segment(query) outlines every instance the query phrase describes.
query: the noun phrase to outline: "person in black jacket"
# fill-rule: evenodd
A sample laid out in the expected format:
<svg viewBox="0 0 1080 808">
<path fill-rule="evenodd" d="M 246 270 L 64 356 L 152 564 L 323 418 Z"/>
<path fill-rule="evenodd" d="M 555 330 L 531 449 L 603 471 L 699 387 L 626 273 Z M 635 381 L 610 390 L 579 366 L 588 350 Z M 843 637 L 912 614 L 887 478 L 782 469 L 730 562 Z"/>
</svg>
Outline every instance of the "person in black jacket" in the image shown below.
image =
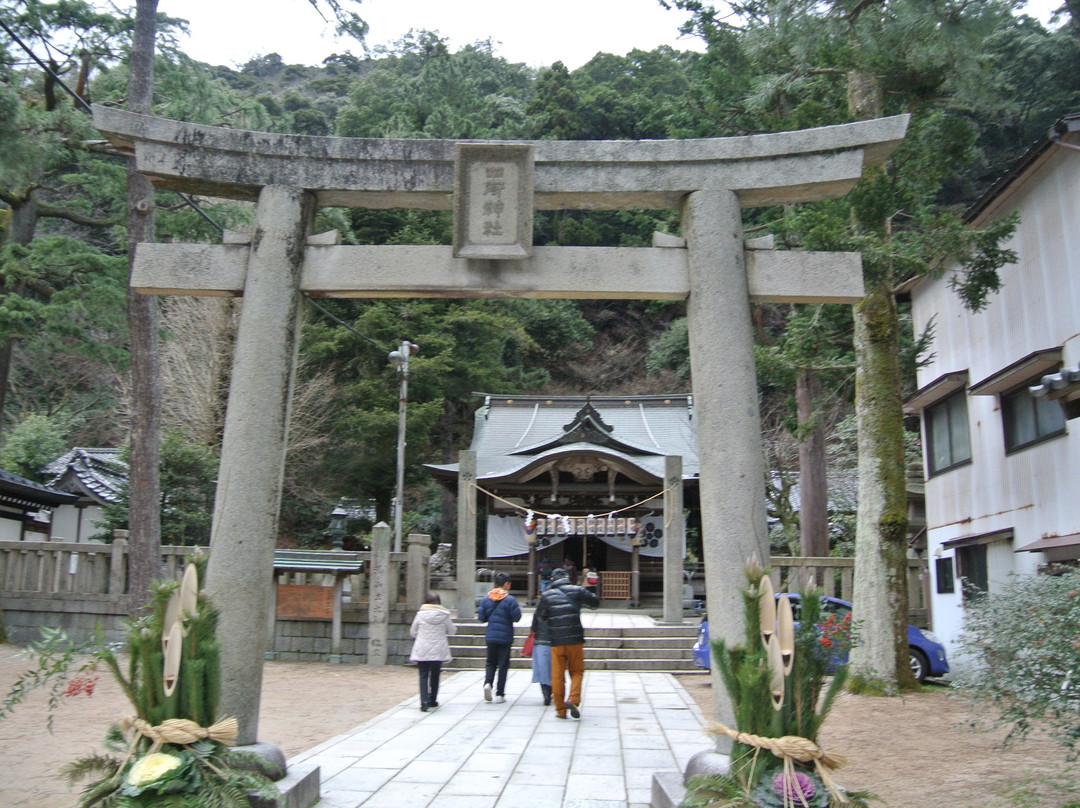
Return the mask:
<svg viewBox="0 0 1080 808">
<path fill-rule="evenodd" d="M 584 632 L 580 618 L 581 607 L 596 608 L 600 604 L 597 595 L 581 587 L 571 584 L 567 570 L 558 567 L 553 574 L 551 587 L 542 595 L 534 616 L 535 620 L 546 623 L 551 646 L 551 680 L 552 692 L 557 718 L 566 719 L 568 710 L 573 719 L 579 718 L 583 675 L 585 670 L 584 647 Z M 569 698 L 566 692 L 566 672 L 570 675 Z"/>
</svg>

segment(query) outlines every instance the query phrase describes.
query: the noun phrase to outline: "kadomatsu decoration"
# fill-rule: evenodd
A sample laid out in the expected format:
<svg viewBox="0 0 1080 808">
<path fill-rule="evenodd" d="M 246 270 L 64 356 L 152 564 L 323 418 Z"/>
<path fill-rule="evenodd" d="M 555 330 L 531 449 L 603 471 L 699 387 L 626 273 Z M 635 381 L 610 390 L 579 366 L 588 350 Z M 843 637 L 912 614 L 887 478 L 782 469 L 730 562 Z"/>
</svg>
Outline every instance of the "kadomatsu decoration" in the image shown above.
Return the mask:
<svg viewBox="0 0 1080 808">
<path fill-rule="evenodd" d="M 835 666 L 834 650 L 822 645 L 819 629 L 821 618 L 821 591 L 810 590 L 800 593 L 801 619 L 797 628 L 790 600 L 785 593 L 777 597 L 767 571 L 752 563 L 747 570 L 748 587 L 743 592 L 747 633 L 744 645 L 729 647 L 720 639 L 712 641 L 712 653 L 731 699 L 736 727 L 715 723 L 706 728 L 709 732 L 733 739 L 730 774 L 692 777 L 687 784 L 688 791 L 681 808 L 828 808 L 865 806 L 869 795 L 844 792 L 833 780 L 832 771 L 844 763 L 843 756 L 821 749 L 816 742 L 819 729 L 846 680 L 846 665 Z"/>
<path fill-rule="evenodd" d="M 90 755 L 65 766 L 62 772 L 71 782 L 90 780 L 80 799 L 79 808 L 137 808 L 168 805 L 172 808 L 250 808 L 249 794 L 273 801 L 279 794 L 271 779 L 260 774 L 256 758 L 230 749 L 239 730 L 235 718 L 217 719 L 217 708 L 220 690 L 219 647 L 215 636 L 218 614 L 207 597 L 198 590 L 200 560 L 187 566 L 181 583 L 155 583 L 153 611 L 149 616 L 129 623 L 127 631 L 128 664 L 126 673 L 109 648 L 98 653 L 127 696 L 136 715 L 119 720 L 107 733 L 106 746 L 112 755 Z"/>
</svg>

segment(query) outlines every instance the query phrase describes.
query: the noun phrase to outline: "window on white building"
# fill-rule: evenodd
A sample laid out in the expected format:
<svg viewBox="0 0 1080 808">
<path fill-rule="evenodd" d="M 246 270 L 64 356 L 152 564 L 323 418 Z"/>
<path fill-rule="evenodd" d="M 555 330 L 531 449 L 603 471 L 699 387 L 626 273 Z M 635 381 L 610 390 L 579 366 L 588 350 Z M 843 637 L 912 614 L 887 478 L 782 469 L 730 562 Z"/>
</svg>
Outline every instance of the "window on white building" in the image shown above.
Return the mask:
<svg viewBox="0 0 1080 808">
<path fill-rule="evenodd" d="M 956 553 L 959 575 L 963 580 L 963 596 L 965 600 L 974 600 L 989 592 L 989 580 L 987 560 L 987 544 L 974 544 L 957 548 Z"/>
<path fill-rule="evenodd" d="M 1013 452 L 1044 440 L 1065 434 L 1066 424 L 1064 412 L 1059 402 L 1045 397 L 1033 397 L 1026 384 L 1010 392 L 1001 394 L 1001 405 L 1003 420 L 1006 452 Z"/>
<path fill-rule="evenodd" d="M 942 551 L 955 550 L 956 576 L 962 583 L 962 594 L 965 601 L 979 598 L 985 593 L 994 591 L 1008 576 L 1012 568 L 1014 530 L 1010 528 L 989 533 L 952 539 L 941 544 Z M 942 571 L 937 569 L 939 585 L 942 579 Z"/>
<path fill-rule="evenodd" d="M 972 460 L 967 411 L 967 397 L 964 391 L 960 390 L 925 410 L 925 426 L 927 445 L 927 456 L 930 475 L 937 474 Z"/>
</svg>

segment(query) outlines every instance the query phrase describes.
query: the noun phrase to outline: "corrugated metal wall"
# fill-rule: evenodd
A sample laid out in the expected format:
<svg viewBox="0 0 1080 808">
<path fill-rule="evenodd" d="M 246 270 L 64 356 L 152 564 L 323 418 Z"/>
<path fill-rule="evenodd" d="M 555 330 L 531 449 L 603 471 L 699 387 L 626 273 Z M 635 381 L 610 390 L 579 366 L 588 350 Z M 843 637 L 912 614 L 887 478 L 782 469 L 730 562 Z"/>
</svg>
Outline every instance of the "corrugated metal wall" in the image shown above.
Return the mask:
<svg viewBox="0 0 1080 808">
<path fill-rule="evenodd" d="M 1065 367 L 1076 367 L 1080 359 L 1080 152 L 1055 147 L 1046 164 L 1016 191 L 1001 211 L 1019 210 L 1023 220 L 1011 245 L 1021 260 L 1002 271 L 1003 287 L 977 315 L 965 310 L 946 279 L 923 283 L 913 291 L 913 316 L 917 334 L 933 319 L 935 334 L 933 360 L 917 374 L 920 388 L 946 373 L 967 370 L 973 385 L 1034 352 L 1061 346 Z M 1012 572 L 1031 572 L 1046 559 L 1042 553 L 1014 553 L 1013 549 L 1043 537 L 1080 532 L 1080 420 L 1067 421 L 1067 434 L 1006 455 L 999 397 L 967 396 L 973 462 L 929 478 L 926 487 L 929 552 L 947 559 L 953 551 L 939 547 L 943 541 L 1013 529 L 1014 542 L 994 542 L 987 547 L 987 569 L 993 591 L 1001 586 Z M 951 645 L 961 628 L 962 614 L 959 586 L 954 593 L 933 596 L 934 629 Z"/>
</svg>

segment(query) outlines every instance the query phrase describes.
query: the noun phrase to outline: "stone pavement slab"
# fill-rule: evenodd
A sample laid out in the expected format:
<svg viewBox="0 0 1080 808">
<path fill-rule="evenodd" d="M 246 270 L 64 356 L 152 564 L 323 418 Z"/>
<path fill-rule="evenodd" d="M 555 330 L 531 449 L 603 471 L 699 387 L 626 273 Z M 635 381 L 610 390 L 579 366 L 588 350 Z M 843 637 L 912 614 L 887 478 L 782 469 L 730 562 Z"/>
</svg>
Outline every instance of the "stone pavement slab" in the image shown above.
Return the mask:
<svg viewBox="0 0 1080 808">
<path fill-rule="evenodd" d="M 531 670 L 512 670 L 507 680 L 507 703 L 484 702 L 482 694 L 483 671 L 465 671 L 443 677 L 439 693 L 440 708 L 422 713 L 416 696 L 362 725 L 289 760 L 290 776 L 321 768 L 321 798 L 317 808 L 374 808 L 407 805 L 411 808 L 512 808 L 646 808 L 650 803 L 652 773 L 659 771 L 683 771 L 692 755 L 715 747 L 712 738 L 701 730 L 705 720 L 695 702 L 670 673 L 586 671 L 580 719 L 556 720 L 553 708 L 543 706 L 539 686 L 531 683 Z"/>
</svg>

